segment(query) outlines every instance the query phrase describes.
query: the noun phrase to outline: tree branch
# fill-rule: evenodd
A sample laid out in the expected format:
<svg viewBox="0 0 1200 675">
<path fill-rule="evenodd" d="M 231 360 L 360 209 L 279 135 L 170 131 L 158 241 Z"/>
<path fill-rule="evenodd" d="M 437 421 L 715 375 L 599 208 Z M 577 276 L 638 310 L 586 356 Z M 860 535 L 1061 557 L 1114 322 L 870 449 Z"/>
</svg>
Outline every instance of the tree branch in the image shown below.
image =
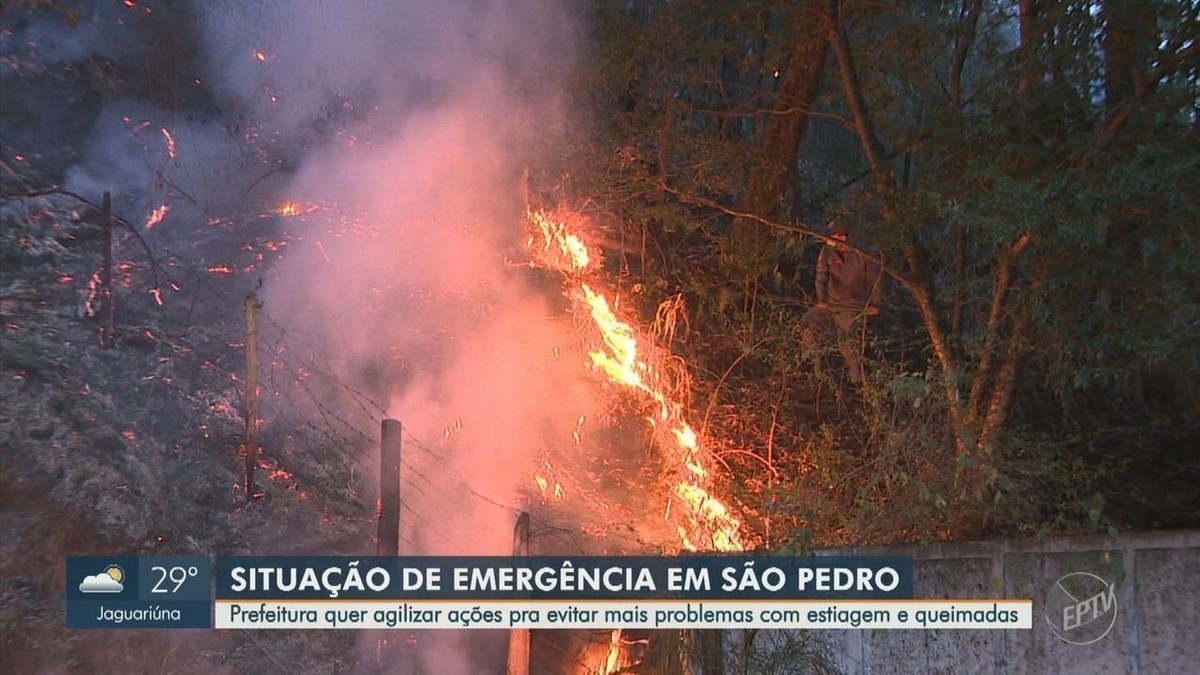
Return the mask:
<svg viewBox="0 0 1200 675">
<path fill-rule="evenodd" d="M 162 304 L 159 277 L 160 273 L 173 290 L 179 290 L 178 284 L 172 277 L 157 261 L 149 245 L 136 228 L 119 216 L 112 214 L 108 214 L 112 221 L 125 227 L 140 244 L 148 260 L 153 279 L 151 292 L 158 304 Z M 103 209 L 86 198 L 71 191 L 56 187 L 51 189 L 39 190 L 32 190 L 6 196 L 0 197 L 0 204 L 18 200 L 31 199 L 55 195 L 60 195 L 72 198 L 97 214 L 104 214 Z"/>
<path fill-rule="evenodd" d="M 956 37 L 953 55 L 949 73 L 949 94 L 952 105 L 956 108 L 961 107 L 961 85 L 962 73 L 969 50 L 976 36 L 978 19 L 982 9 L 983 0 L 963 0 L 960 10 L 959 33 Z"/>
<path fill-rule="evenodd" d="M 813 228 L 812 226 L 781 223 L 750 212 L 730 208 L 710 199 L 681 191 L 664 182 L 657 182 L 652 183 L 659 189 L 675 196 L 680 202 L 710 208 L 732 218 L 742 218 L 753 221 L 765 228 L 808 236 L 828 244 L 836 241 L 829 237 L 827 232 Z M 840 245 L 869 257 L 875 257 L 874 253 L 859 248 L 852 242 L 837 240 Z M 902 283 L 912 283 L 892 270 L 886 270 L 893 278 Z"/>
<path fill-rule="evenodd" d="M 837 58 L 845 97 L 855 122 L 860 143 L 875 182 L 884 218 L 898 227 L 904 239 L 903 252 L 913 278 L 900 281 L 913 298 L 920 314 L 936 358 L 942 370 L 943 390 L 950 415 L 957 448 L 961 453 L 966 451 L 961 422 L 961 405 L 957 388 L 958 366 L 948 344 L 933 298 L 933 290 L 926 272 L 926 261 L 917 237 L 892 207 L 892 197 L 895 190 L 894 176 L 870 117 L 852 57 L 848 36 L 842 25 L 838 0 L 828 0 L 827 11 L 830 40 Z"/>
<path fill-rule="evenodd" d="M 983 411 L 979 409 L 986 384 L 991 381 L 994 355 L 999 338 L 999 324 L 1008 304 L 1009 295 L 1012 285 L 1012 266 L 1018 256 L 1030 242 L 1031 238 L 1030 234 L 1023 234 L 1010 244 L 999 260 L 996 271 L 992 300 L 987 321 L 984 345 L 972 378 L 967 408 L 967 420 L 970 424 L 983 416 Z"/>
<path fill-rule="evenodd" d="M 1006 422 L 1016 384 L 1026 331 L 1029 325 L 1029 298 L 1040 286 L 1045 277 L 1047 266 L 1043 263 L 1035 273 L 1023 300 L 1017 308 L 1013 322 L 1013 326 L 1003 360 L 998 368 L 992 393 L 987 410 L 980 428 L 978 446 L 983 452 L 987 452 L 990 446 Z"/>
<path fill-rule="evenodd" d="M 796 159 L 810 116 L 809 112 L 817 98 L 828 53 L 828 41 L 822 32 L 810 33 L 800 29 L 792 48 L 778 98 L 775 103 L 777 114 L 768 119 L 761 138 L 763 160 L 753 167 L 748 177 L 746 189 L 742 199 L 743 210 L 759 213 L 769 218 L 777 216 L 782 201 L 796 171 Z M 757 221 L 735 218 L 731 234 L 736 245 L 752 260 L 759 255 L 765 231 Z M 805 24 L 798 11 L 794 19 L 797 28 Z M 820 0 L 811 0 L 817 7 Z"/>
<path fill-rule="evenodd" d="M 881 199 L 886 203 L 894 186 L 892 172 L 884 159 L 887 155 L 877 135 L 867 109 L 861 86 L 853 60 L 848 36 L 841 22 L 839 0 L 828 0 L 827 6 L 831 23 L 830 28 L 830 40 L 837 58 L 845 97 L 857 130 L 868 166 L 875 177 Z"/>
<path fill-rule="evenodd" d="M 1159 83 L 1174 72 L 1188 59 L 1200 51 L 1200 43 L 1194 41 L 1188 47 L 1172 52 L 1160 59 L 1159 66 L 1145 77 L 1138 87 L 1136 92 L 1117 105 L 1103 127 L 1101 134 L 1102 140 L 1109 138 L 1116 134 L 1130 118 L 1140 102 L 1154 91 Z"/>
</svg>

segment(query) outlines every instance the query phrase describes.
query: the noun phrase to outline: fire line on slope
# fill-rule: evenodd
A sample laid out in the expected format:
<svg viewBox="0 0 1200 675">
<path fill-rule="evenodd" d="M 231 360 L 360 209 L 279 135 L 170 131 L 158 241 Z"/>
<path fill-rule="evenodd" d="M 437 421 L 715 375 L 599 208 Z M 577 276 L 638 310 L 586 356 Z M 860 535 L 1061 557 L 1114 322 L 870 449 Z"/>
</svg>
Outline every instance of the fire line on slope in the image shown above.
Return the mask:
<svg viewBox="0 0 1200 675">
<path fill-rule="evenodd" d="M 542 211 L 531 210 L 528 214 L 531 232 L 526 243 L 535 264 L 560 272 L 568 284 L 568 296 L 577 308 L 584 310 L 600 333 L 602 343 L 588 353 L 593 366 L 604 373 L 610 381 L 637 392 L 653 405 L 657 413 L 649 419 L 668 465 L 678 474 L 672 499 L 686 505 L 683 522 L 676 524 L 682 547 L 688 550 L 740 551 L 745 548 L 740 531 L 740 522 L 723 502 L 706 488 L 710 478 L 703 461 L 704 455 L 695 429 L 687 422 L 683 405 L 671 397 L 663 367 L 663 348 L 643 336 L 626 320 L 620 318 L 605 294 L 599 290 L 598 258 L 590 253 L 582 237 L 572 232 L 563 219 L 556 219 Z M 672 510 L 668 507 L 665 517 L 669 519 Z"/>
</svg>

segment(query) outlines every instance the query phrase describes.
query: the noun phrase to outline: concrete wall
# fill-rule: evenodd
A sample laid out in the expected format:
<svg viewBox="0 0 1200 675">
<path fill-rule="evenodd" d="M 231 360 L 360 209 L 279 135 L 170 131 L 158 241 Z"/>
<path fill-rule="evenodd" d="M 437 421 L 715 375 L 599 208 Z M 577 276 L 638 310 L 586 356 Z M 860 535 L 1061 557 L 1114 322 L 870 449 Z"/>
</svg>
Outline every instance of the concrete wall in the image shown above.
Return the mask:
<svg viewBox="0 0 1200 675">
<path fill-rule="evenodd" d="M 1200 530 L 1051 539 L 824 550 L 816 555 L 912 555 L 916 598 L 1033 598 L 1033 630 L 1001 631 L 829 631 L 817 635 L 828 648 L 827 655 L 842 673 L 853 674 L 913 672 L 928 673 L 1129 673 L 1135 675 L 1166 673 L 1200 673 Z M 1109 634 L 1090 645 L 1073 645 L 1060 640 L 1047 626 L 1044 612 L 1047 595 L 1061 576 L 1073 572 L 1089 572 L 1116 584 L 1117 618 Z"/>
</svg>

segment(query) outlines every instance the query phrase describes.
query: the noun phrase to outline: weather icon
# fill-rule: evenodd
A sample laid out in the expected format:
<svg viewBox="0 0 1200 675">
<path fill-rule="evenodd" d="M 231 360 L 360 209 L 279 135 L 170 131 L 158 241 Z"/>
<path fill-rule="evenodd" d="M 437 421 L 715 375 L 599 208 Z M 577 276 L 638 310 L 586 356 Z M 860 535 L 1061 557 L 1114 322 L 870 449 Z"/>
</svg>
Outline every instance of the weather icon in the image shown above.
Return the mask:
<svg viewBox="0 0 1200 675">
<path fill-rule="evenodd" d="M 79 590 L 84 593 L 118 593 L 123 591 L 123 582 L 125 575 L 123 569 L 117 565 L 108 565 L 103 572 L 85 577 L 79 586 Z"/>
</svg>

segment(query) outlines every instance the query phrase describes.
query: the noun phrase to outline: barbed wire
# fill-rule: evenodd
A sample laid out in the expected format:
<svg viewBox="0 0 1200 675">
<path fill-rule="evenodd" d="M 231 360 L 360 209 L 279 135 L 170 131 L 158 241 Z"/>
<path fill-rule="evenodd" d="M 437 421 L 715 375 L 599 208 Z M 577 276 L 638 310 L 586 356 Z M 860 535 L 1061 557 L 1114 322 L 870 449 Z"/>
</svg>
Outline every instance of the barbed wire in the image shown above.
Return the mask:
<svg viewBox="0 0 1200 675">
<path fill-rule="evenodd" d="M 327 455 L 337 460 L 341 470 L 353 474 L 353 466 L 370 475 L 370 450 L 379 440 L 365 429 L 359 415 L 377 425 L 390 416 L 387 410 L 371 395 L 347 383 L 322 364 L 323 337 L 278 318 L 260 307 L 258 336 L 260 346 L 270 357 L 258 360 L 258 381 L 268 385 L 281 422 L 295 424 L 312 435 Z M 424 512 L 438 504 L 458 505 L 458 499 L 465 495 L 477 503 L 515 518 L 529 512 L 530 539 L 544 539 L 586 553 L 583 531 L 565 526 L 524 508 L 498 500 L 476 489 L 455 465 L 447 453 L 420 439 L 404 426 L 402 435 L 410 449 L 438 464 L 436 479 L 420 468 L 420 462 L 402 459 L 400 476 L 403 486 L 421 496 L 423 503 L 403 500 L 399 506 L 418 523 L 437 523 Z M 163 248 L 167 256 L 158 261 L 151 257 L 149 270 L 154 276 L 154 290 L 158 289 L 160 271 L 168 283 L 175 286 L 175 280 L 159 263 L 180 262 L 197 281 L 185 322 L 189 324 L 198 293 L 200 270 L 182 256 Z M 236 377 L 236 365 L 229 363 L 235 351 L 198 349 L 185 334 L 178 340 L 199 359 Z M 352 404 L 356 410 L 345 413 L 310 381 L 310 377 L 319 378 L 325 386 L 344 395 L 340 400 Z M 609 527 L 604 536 L 646 548 L 658 548 L 641 538 Z M 430 527 L 421 529 L 420 536 L 431 536 L 452 545 L 441 529 Z M 149 257 L 152 252 L 137 230 L 129 226 L 132 235 L 140 239 Z M 401 533 L 401 540 L 415 548 L 414 539 Z M 332 491 L 322 485 L 316 489 L 328 496 Z M 225 332 L 230 328 L 222 323 L 219 332 Z M 276 457 L 274 462 L 282 467 L 282 458 Z M 130 226 L 114 216 L 114 222 Z"/>
<path fill-rule="evenodd" d="M 259 379 L 271 392 L 280 421 L 294 417 L 337 458 L 346 472 L 352 463 L 368 476 L 371 472 L 371 449 L 379 444 L 378 436 L 364 428 L 364 424 L 378 425 L 392 416 L 373 396 L 350 384 L 321 364 L 321 337 L 259 309 L 259 345 L 264 357 L 259 359 Z M 401 425 L 401 437 L 407 451 L 400 457 L 402 490 L 411 492 L 420 498 L 400 501 L 400 508 L 409 517 L 412 536 L 401 534 L 401 541 L 417 550 L 422 539 L 430 538 L 453 549 L 460 545 L 436 527 L 418 527 L 414 524 L 437 523 L 438 519 L 427 513 L 460 508 L 462 497 L 512 518 L 514 525 L 521 513 L 529 513 L 529 536 L 532 541 L 543 541 L 584 555 L 596 549 L 588 541 L 598 539 L 642 550 L 658 550 L 663 547 L 632 534 L 632 523 L 607 523 L 599 536 L 576 527 L 569 527 L 528 507 L 501 502 L 475 488 L 445 452 L 414 434 L 407 425 Z M 333 401 L 315 389 L 311 380 L 315 377 L 332 392 L 344 395 Z M 354 408 L 351 416 L 338 409 L 337 401 L 346 401 Z M 436 476 L 421 464 L 428 462 L 436 467 Z"/>
<path fill-rule="evenodd" d="M 265 312 L 261 312 L 260 344 L 270 357 L 259 359 L 260 379 L 303 421 L 302 425 L 366 474 L 371 474 L 371 449 L 378 447 L 379 437 L 365 430 L 365 424 L 379 425 L 391 416 L 373 396 L 345 382 L 341 378 L 318 365 L 320 347 L 311 341 L 317 338 L 300 328 L 301 340 L 295 340 L 295 329 Z M 402 489 L 416 496 L 415 500 L 401 500 L 401 508 L 411 524 L 435 524 L 439 520 L 429 514 L 460 507 L 463 497 L 511 518 L 515 525 L 520 513 L 529 513 L 529 539 L 585 555 L 595 551 L 596 540 L 644 551 L 661 549 L 661 543 L 652 543 L 630 532 L 633 528 L 608 525 L 598 534 L 588 532 L 579 527 L 564 526 L 560 520 L 533 509 L 498 500 L 475 488 L 463 474 L 440 443 L 423 440 L 407 424 L 401 424 L 403 448 L 400 477 Z M 344 394 L 354 407 L 355 415 L 348 418 L 314 389 L 310 380 L 315 375 L 332 389 Z M 436 527 L 418 527 L 416 539 L 404 536 L 404 542 L 418 550 L 420 540 L 430 538 L 453 549 L 459 546 Z M 317 418 L 313 420 L 308 412 L 317 412 Z"/>
<path fill-rule="evenodd" d="M 310 360 L 304 366 L 307 372 L 321 377 L 334 384 L 350 395 L 351 399 L 374 421 L 378 422 L 388 415 L 386 410 L 367 394 L 345 383 L 335 375 L 326 371 Z M 295 352 L 286 336 L 292 330 L 285 328 L 264 311 L 260 309 L 260 316 L 267 318 L 268 325 L 276 329 L 279 333 L 278 343 L 283 345 L 286 351 Z M 368 409 L 368 403 L 380 416 Z M 319 352 L 319 348 L 314 348 L 310 351 Z M 279 350 L 275 353 L 278 357 Z"/>
</svg>

